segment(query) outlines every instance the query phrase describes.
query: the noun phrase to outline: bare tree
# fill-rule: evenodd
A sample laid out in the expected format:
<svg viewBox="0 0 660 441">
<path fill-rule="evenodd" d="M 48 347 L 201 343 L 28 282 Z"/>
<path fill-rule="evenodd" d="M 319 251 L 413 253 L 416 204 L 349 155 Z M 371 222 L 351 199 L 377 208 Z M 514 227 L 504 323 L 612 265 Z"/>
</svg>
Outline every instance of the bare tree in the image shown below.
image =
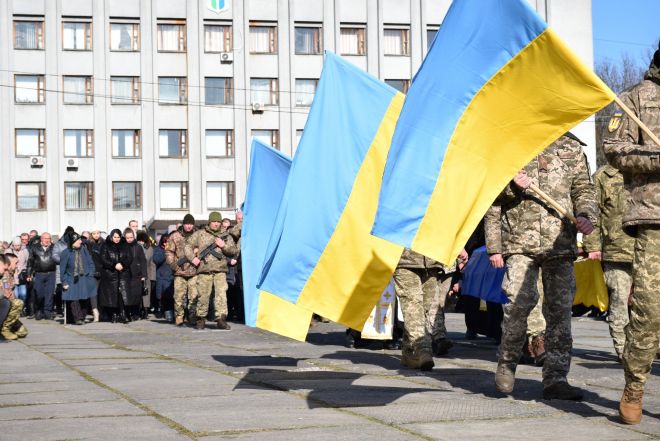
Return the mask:
<svg viewBox="0 0 660 441">
<path fill-rule="evenodd" d="M 616 63 L 609 59 L 606 59 L 596 64 L 595 72 L 614 92 L 618 94 L 630 88 L 641 81 L 647 68 L 634 61 L 634 60 L 628 53 L 624 53 L 621 57 L 620 61 Z M 602 141 L 604 132 L 607 128 L 610 119 L 616 109 L 616 104 L 612 103 L 600 111 L 596 115 L 596 143 L 597 163 L 598 167 L 606 164 L 606 160 L 602 148 Z"/>
</svg>

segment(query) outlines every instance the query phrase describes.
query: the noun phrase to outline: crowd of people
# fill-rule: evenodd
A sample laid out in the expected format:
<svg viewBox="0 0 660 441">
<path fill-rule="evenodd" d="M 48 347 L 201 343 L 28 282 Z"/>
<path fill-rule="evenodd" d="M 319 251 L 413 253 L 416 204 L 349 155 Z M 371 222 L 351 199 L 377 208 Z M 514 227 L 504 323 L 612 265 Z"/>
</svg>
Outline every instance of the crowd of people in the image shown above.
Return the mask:
<svg viewBox="0 0 660 441">
<path fill-rule="evenodd" d="M 105 235 L 98 228 L 78 233 L 69 226 L 56 241 L 48 232 L 29 231 L 21 234 L 9 242 L 0 242 L 3 290 L 0 314 L 6 309 L 7 319 L 0 315 L 2 337 L 10 341 L 28 334 L 20 320 L 20 316 L 39 320 L 52 320 L 61 315 L 66 323 L 77 325 L 102 321 L 125 323 L 152 317 L 181 325 L 186 318 L 199 329 L 203 329 L 207 318 L 214 311 L 220 329 L 229 329 L 228 318 L 243 322 L 243 309 L 240 269 L 240 241 L 242 213 L 237 213 L 235 221 L 221 218 L 219 212 L 211 212 L 207 225 L 197 229 L 193 215 L 187 214 L 181 224 L 172 225 L 167 232 L 152 238 L 146 231 L 138 230 L 138 222 L 132 219 L 124 230 L 114 229 Z M 209 311 L 209 298 L 215 297 L 214 307 Z"/>
</svg>

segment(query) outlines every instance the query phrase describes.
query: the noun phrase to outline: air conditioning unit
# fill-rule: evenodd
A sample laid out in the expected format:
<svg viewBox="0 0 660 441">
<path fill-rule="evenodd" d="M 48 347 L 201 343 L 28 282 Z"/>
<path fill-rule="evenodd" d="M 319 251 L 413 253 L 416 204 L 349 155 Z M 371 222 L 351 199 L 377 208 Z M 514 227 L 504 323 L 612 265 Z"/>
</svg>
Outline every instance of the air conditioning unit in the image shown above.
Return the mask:
<svg viewBox="0 0 660 441">
<path fill-rule="evenodd" d="M 79 166 L 79 159 L 77 158 L 67 158 L 66 161 L 66 167 L 69 169 L 75 168 L 76 170 Z"/>
<path fill-rule="evenodd" d="M 263 113 L 264 107 L 264 103 L 262 102 L 252 102 L 252 112 L 255 113 Z"/>
<path fill-rule="evenodd" d="M 45 158 L 41 156 L 34 156 L 30 158 L 30 163 L 32 167 L 40 167 L 44 166 L 45 162 Z"/>
<path fill-rule="evenodd" d="M 224 52 L 220 54 L 220 59 L 221 63 L 232 63 L 234 58 L 233 53 L 234 52 Z"/>
</svg>

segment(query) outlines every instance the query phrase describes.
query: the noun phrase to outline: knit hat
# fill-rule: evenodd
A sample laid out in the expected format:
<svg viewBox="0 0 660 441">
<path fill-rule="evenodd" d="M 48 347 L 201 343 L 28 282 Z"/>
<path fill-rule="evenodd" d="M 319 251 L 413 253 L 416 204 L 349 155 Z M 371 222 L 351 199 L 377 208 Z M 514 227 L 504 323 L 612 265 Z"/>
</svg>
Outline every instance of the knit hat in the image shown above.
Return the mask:
<svg viewBox="0 0 660 441">
<path fill-rule="evenodd" d="M 209 213 L 208 223 L 209 222 L 220 222 L 222 221 L 222 217 L 220 213 L 216 211 Z"/>
<path fill-rule="evenodd" d="M 78 240 L 82 238 L 81 237 L 80 234 L 79 234 L 74 231 L 69 233 L 69 244 L 72 245 Z"/>
<path fill-rule="evenodd" d="M 184 216 L 182 223 L 184 225 L 188 224 L 193 225 L 195 224 L 195 220 L 193 216 L 189 213 Z"/>
</svg>

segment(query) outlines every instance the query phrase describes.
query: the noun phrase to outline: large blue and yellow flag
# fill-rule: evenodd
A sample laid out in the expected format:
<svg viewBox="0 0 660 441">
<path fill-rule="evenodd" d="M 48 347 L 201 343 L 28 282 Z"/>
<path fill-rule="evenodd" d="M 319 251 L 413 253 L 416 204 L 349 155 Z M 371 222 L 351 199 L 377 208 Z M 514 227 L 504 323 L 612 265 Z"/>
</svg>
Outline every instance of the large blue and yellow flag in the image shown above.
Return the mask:
<svg viewBox="0 0 660 441">
<path fill-rule="evenodd" d="M 613 100 L 616 96 L 598 77 L 577 58 L 524 0 L 454 0 L 425 60 L 411 86 L 398 122 L 385 169 L 373 234 L 448 264 L 454 259 L 498 193 L 523 166 L 566 131 Z"/>
<path fill-rule="evenodd" d="M 241 245 L 243 285 L 246 325 L 255 327 L 258 320 L 257 311 L 260 299 L 260 293 L 257 285 L 267 250 L 267 246 L 284 192 L 292 162 L 289 157 L 255 139 L 253 139 L 251 149 L 250 168 L 243 211 L 245 216 L 242 230 Z M 270 300 L 277 304 L 273 312 L 283 311 L 287 314 L 283 320 L 272 313 L 262 318 L 262 326 L 273 331 L 290 337 L 305 340 L 312 313 L 285 301 L 275 298 Z M 279 324 L 283 322 L 287 323 L 286 328 L 280 329 Z"/>
<path fill-rule="evenodd" d="M 355 329 L 361 329 L 388 282 L 400 258 L 402 248 L 370 235 L 376 210 L 382 175 L 394 128 L 404 100 L 403 95 L 377 79 L 331 53 L 326 53 L 325 63 L 312 106 L 293 163 L 268 249 L 262 277 L 257 326 L 262 328 L 260 318 L 275 315 L 277 308 L 271 300 L 276 297 Z"/>
</svg>

